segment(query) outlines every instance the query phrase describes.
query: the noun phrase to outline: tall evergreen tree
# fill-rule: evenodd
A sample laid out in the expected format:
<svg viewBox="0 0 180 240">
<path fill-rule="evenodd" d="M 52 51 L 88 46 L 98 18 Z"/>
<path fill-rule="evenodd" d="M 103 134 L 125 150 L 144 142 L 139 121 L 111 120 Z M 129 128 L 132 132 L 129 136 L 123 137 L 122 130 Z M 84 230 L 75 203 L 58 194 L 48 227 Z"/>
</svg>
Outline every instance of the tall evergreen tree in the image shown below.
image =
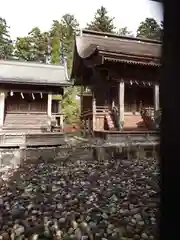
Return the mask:
<svg viewBox="0 0 180 240">
<path fill-rule="evenodd" d="M 71 69 L 72 57 L 73 50 L 72 52 L 75 36 L 76 34 L 79 29 L 79 25 L 77 21 L 73 15 L 69 14 L 65 14 L 62 18 L 61 21 L 53 21 L 53 23 L 50 31 L 50 35 L 52 47 L 52 63 L 57 64 L 58 64 L 63 61 L 63 57 L 66 57 L 68 62 L 68 69 L 69 71 Z M 79 117 L 79 103 L 76 99 L 77 92 L 77 88 L 73 87 L 75 88 L 69 87 L 71 88 L 66 89 L 66 93 L 63 97 L 62 103 L 64 112 L 65 121 L 70 124 L 76 121 Z"/>
<path fill-rule="evenodd" d="M 106 8 L 102 6 L 95 12 L 94 18 L 89 25 L 88 23 L 87 25 L 87 29 L 102 32 L 107 32 L 111 33 L 114 32 L 115 26 L 114 28 L 113 20 L 115 19 L 108 16 L 108 12 Z"/>
<path fill-rule="evenodd" d="M 62 25 L 59 21 L 55 20 L 54 19 L 52 26 L 51 25 L 50 35 L 52 51 L 51 57 L 53 65 L 54 64 L 59 64 L 60 62 L 60 44 L 62 36 Z"/>
<path fill-rule="evenodd" d="M 53 22 L 50 33 L 52 41 L 52 55 L 53 63 L 59 63 L 62 58 L 64 56 L 66 56 L 68 61 L 68 68 L 71 68 L 72 56 L 72 51 L 74 40 L 76 34 L 79 29 L 79 25 L 77 21 L 74 16 L 74 15 L 69 14 L 65 14 L 62 18 L 60 22 L 58 21 L 53 21 Z M 59 52 L 59 59 L 57 56 Z M 59 45 L 59 49 L 58 47 Z"/>
<path fill-rule="evenodd" d="M 39 28 L 38 27 L 34 27 L 29 33 L 28 36 L 20 38 L 17 38 L 16 44 L 15 47 L 15 56 L 19 59 L 29 61 L 45 62 L 46 60 L 47 48 L 49 36 L 49 33 L 47 32 L 41 32 Z"/>
<path fill-rule="evenodd" d="M 54 35 L 52 39 L 52 49 L 51 58 L 51 62 L 54 64 L 60 64 L 60 39 L 58 35 Z"/>
<path fill-rule="evenodd" d="M 151 18 L 146 18 L 145 21 L 141 22 L 140 25 L 137 30 L 137 37 L 153 39 L 154 40 L 161 40 L 162 34 L 162 24 L 160 25 L 157 23 L 155 19 Z"/>
<path fill-rule="evenodd" d="M 61 55 L 65 55 L 67 57 L 68 63 L 68 68 L 70 71 L 72 64 L 72 57 L 73 51 L 72 51 L 74 43 L 75 36 L 79 31 L 79 25 L 77 21 L 74 16 L 74 15 L 69 14 L 65 14 L 62 18 L 61 20 L 62 28 L 61 50 Z M 67 91 L 63 99 L 64 113 L 65 119 L 67 123 L 71 123 L 76 122 L 79 118 L 80 110 L 80 106 L 79 102 L 76 98 L 77 94 L 78 94 L 78 90 L 76 87 L 72 88 L 70 87 Z"/>
<path fill-rule="evenodd" d="M 127 27 L 122 27 L 124 28 L 120 28 L 117 33 L 118 35 L 122 36 L 126 36 L 133 37 L 133 33 L 130 31 L 129 31 Z"/>
<path fill-rule="evenodd" d="M 12 41 L 11 41 L 8 29 L 9 27 L 7 25 L 6 20 L 0 17 L 0 59 L 6 59 L 11 57 L 13 52 L 13 48 Z"/>
<path fill-rule="evenodd" d="M 31 42 L 29 37 L 27 36 L 25 37 L 17 38 L 15 46 L 15 53 L 14 53 L 17 59 L 22 60 L 28 61 L 32 60 L 31 53 Z"/>
<path fill-rule="evenodd" d="M 41 32 L 41 31 L 38 27 L 34 27 L 28 35 L 30 39 L 31 45 L 31 50 L 32 58 L 34 61 L 41 62 L 45 62 L 46 58 L 47 48 L 49 36 L 49 33 L 47 32 Z"/>
</svg>

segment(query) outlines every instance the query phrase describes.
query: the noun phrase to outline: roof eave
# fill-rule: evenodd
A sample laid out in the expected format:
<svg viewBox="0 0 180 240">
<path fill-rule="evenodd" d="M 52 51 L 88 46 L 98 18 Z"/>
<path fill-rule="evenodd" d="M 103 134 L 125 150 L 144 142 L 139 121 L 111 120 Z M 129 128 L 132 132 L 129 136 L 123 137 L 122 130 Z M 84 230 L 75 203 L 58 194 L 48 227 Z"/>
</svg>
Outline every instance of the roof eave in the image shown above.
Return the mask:
<svg viewBox="0 0 180 240">
<path fill-rule="evenodd" d="M 130 54 L 120 53 L 116 53 L 108 51 L 99 51 L 99 53 L 102 57 L 104 63 L 104 60 L 109 61 L 115 62 L 119 62 L 133 64 L 155 66 L 161 66 L 160 62 L 160 58 L 156 58 L 148 55 L 147 56 L 145 55 L 143 56 Z"/>
<path fill-rule="evenodd" d="M 65 87 L 71 86 L 72 84 L 71 82 L 63 83 L 57 83 L 41 82 L 41 83 L 37 81 L 35 82 L 26 81 L 23 79 L 25 81 L 22 81 L 22 79 L 3 79 L 5 78 L 1 79 L 0 77 L 0 84 L 14 84 L 21 85 L 42 86 L 50 86 Z"/>
</svg>

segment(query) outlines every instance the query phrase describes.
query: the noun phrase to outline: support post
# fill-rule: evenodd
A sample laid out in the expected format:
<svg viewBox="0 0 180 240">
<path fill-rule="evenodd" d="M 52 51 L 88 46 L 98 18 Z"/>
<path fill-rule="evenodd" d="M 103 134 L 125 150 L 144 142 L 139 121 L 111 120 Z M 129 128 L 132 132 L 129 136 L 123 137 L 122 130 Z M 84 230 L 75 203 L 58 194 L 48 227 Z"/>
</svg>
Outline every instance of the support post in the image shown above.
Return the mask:
<svg viewBox="0 0 180 240">
<path fill-rule="evenodd" d="M 83 130 L 81 132 L 82 136 L 86 135 L 85 134 L 85 121 L 83 111 L 83 91 L 84 89 L 82 84 L 81 82 L 80 95 L 80 115 L 81 123 L 81 127 Z"/>
<path fill-rule="evenodd" d="M 123 80 L 121 80 L 119 84 L 119 119 L 120 129 L 122 129 L 124 125 L 124 97 L 125 89 L 125 85 Z"/>
<path fill-rule="evenodd" d="M 61 101 L 62 100 L 58 100 L 58 113 L 61 113 L 62 112 Z"/>
<path fill-rule="evenodd" d="M 48 122 L 49 127 L 51 127 L 51 123 L 52 109 L 52 94 L 48 94 L 48 104 L 47 108 Z"/>
<path fill-rule="evenodd" d="M 81 115 L 83 114 L 83 95 L 84 89 L 83 85 L 81 85 L 80 94 L 80 105 L 81 103 L 80 107 Z"/>
<path fill-rule="evenodd" d="M 154 107 L 155 111 L 158 111 L 159 109 L 159 84 L 157 83 L 155 83 L 154 88 Z"/>
<path fill-rule="evenodd" d="M 61 129 L 64 129 L 64 121 L 63 114 L 61 114 L 60 117 L 60 125 Z"/>
<path fill-rule="evenodd" d="M 5 92 L 1 91 L 0 92 L 0 131 L 2 129 L 4 122 L 4 118 L 5 104 L 5 96 L 6 96 Z"/>
<path fill-rule="evenodd" d="M 63 127 L 63 119 L 62 106 L 62 101 L 60 101 L 62 100 L 58 101 L 58 113 L 61 114 L 60 117 L 60 126 L 63 130 L 64 125 Z"/>
<path fill-rule="evenodd" d="M 48 113 L 48 117 L 51 117 L 52 113 L 52 94 L 48 94 L 48 107 L 47 111 Z"/>
<path fill-rule="evenodd" d="M 92 95 L 92 122 L 93 130 L 97 129 L 96 128 L 96 101 L 94 93 Z"/>
</svg>

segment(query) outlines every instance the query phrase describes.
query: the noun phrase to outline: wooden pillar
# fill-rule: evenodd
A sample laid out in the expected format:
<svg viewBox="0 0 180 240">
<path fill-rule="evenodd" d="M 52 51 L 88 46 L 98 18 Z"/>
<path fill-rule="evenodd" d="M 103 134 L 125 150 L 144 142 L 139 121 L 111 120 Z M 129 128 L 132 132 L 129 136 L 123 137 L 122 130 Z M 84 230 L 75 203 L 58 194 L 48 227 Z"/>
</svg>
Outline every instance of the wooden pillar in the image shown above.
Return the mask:
<svg viewBox="0 0 180 240">
<path fill-rule="evenodd" d="M 58 102 L 58 113 L 61 114 L 60 117 L 60 125 L 63 130 L 63 122 L 64 124 L 63 117 L 62 106 L 62 102 L 60 99 Z"/>
<path fill-rule="evenodd" d="M 5 104 L 5 96 L 6 96 L 5 92 L 1 91 L 0 92 L 0 129 L 2 129 L 4 122 L 4 118 Z"/>
<path fill-rule="evenodd" d="M 62 113 L 60 116 L 60 125 L 63 130 L 64 128 L 64 118 Z"/>
<path fill-rule="evenodd" d="M 97 129 L 96 128 L 96 100 L 94 92 L 92 94 L 92 122 L 93 130 Z"/>
<path fill-rule="evenodd" d="M 154 88 L 154 107 L 155 111 L 159 110 L 159 84 L 157 83 L 155 83 Z"/>
<path fill-rule="evenodd" d="M 119 118 L 120 128 L 123 128 L 124 122 L 124 97 L 125 89 L 125 85 L 123 80 L 121 80 L 119 84 Z"/>
<path fill-rule="evenodd" d="M 52 94 L 48 94 L 48 110 L 47 108 L 48 117 L 51 117 L 52 113 Z"/>
<path fill-rule="evenodd" d="M 80 107 L 81 115 L 83 112 L 83 97 L 84 89 L 83 85 L 81 85 L 80 94 Z"/>
<path fill-rule="evenodd" d="M 61 100 L 58 100 L 58 113 L 61 113 L 62 110 L 61 105 Z"/>
</svg>

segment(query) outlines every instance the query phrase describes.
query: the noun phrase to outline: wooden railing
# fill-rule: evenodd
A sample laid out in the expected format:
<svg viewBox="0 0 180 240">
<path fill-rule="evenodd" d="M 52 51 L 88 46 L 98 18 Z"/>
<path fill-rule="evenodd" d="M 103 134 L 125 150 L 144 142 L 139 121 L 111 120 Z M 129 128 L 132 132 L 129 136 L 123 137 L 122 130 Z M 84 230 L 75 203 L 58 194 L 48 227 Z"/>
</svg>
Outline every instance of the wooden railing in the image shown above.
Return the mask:
<svg viewBox="0 0 180 240">
<path fill-rule="evenodd" d="M 143 120 L 145 124 L 148 129 L 158 129 L 160 124 L 161 118 L 161 110 L 159 110 L 155 112 L 153 108 L 142 108 L 141 111 L 141 115 Z"/>
<path fill-rule="evenodd" d="M 96 106 L 96 110 L 95 114 L 97 115 L 101 115 L 104 114 L 104 115 L 108 113 L 109 111 L 109 107 L 107 106 Z M 93 114 L 92 109 L 88 109 L 88 110 L 82 112 L 81 115 L 83 117 L 88 117 L 92 115 Z"/>
<path fill-rule="evenodd" d="M 142 108 L 141 104 L 124 104 L 124 112 L 140 112 L 141 108 Z M 148 104 L 143 104 L 143 108 L 149 108 L 147 109 L 152 108 L 151 106 L 150 108 Z"/>
<path fill-rule="evenodd" d="M 51 118 L 51 131 L 58 131 L 58 132 L 63 130 L 64 128 L 64 114 L 62 113 L 52 113 Z"/>
<path fill-rule="evenodd" d="M 91 109 L 87 110 L 83 112 L 82 112 L 81 116 L 82 122 L 82 127 L 86 132 L 87 130 L 89 131 L 90 129 L 103 130 L 105 129 L 106 116 L 111 113 L 112 113 L 112 111 L 109 106 L 96 106 L 96 110 L 95 115 L 96 119 L 95 124 L 93 129 L 93 126 L 92 121 L 93 117 L 93 113 Z"/>
<path fill-rule="evenodd" d="M 155 112 L 153 107 L 144 107 L 143 105 L 143 108 L 141 108 L 140 112 L 136 112 L 135 114 L 140 114 L 144 123 L 148 129 L 158 129 L 161 117 L 160 111 Z M 95 128 L 98 129 L 102 130 L 106 129 L 104 128 L 106 124 L 106 116 L 110 113 L 112 113 L 112 109 L 110 107 L 106 106 L 96 106 L 96 110 L 95 114 L 96 118 Z M 86 129 L 88 129 L 92 128 L 92 119 L 93 113 L 91 109 L 88 110 L 83 112 L 81 116 L 84 121 L 84 125 Z M 132 112 L 125 112 L 124 115 L 128 114 L 132 114 Z"/>
<path fill-rule="evenodd" d="M 160 108 L 159 110 L 155 111 L 154 114 L 154 118 L 155 122 L 158 126 L 159 127 L 160 127 L 161 117 L 162 112 Z"/>
</svg>

